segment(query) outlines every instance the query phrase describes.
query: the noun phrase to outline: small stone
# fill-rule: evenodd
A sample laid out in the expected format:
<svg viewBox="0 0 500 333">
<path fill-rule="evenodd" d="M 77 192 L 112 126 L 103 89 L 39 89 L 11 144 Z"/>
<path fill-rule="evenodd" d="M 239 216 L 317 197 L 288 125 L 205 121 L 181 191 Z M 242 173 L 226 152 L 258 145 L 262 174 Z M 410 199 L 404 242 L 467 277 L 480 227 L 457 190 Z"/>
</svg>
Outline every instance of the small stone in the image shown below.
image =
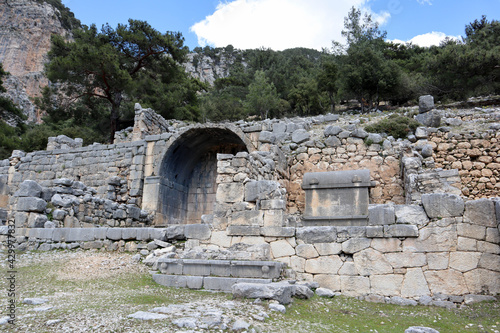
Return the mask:
<svg viewBox="0 0 500 333">
<path fill-rule="evenodd" d="M 280 312 L 282 313 L 286 313 L 286 307 L 283 305 L 274 303 L 270 303 L 272 304 L 269 304 L 269 309 L 272 311 Z"/>
<path fill-rule="evenodd" d="M 160 314 L 148 312 L 140 311 L 137 312 L 129 315 L 127 316 L 130 318 L 132 318 L 140 320 L 149 320 L 164 319 L 168 318 L 168 316 Z"/>
<path fill-rule="evenodd" d="M 250 324 L 245 321 L 241 320 L 236 320 L 231 329 L 233 331 L 247 330 L 250 326 Z"/>
<path fill-rule="evenodd" d="M 40 305 L 45 303 L 49 301 L 47 299 L 39 298 L 25 298 L 23 301 L 24 304 L 35 305 Z"/>
<path fill-rule="evenodd" d="M 63 320 L 57 319 L 55 320 L 50 320 L 45 323 L 46 326 L 50 326 L 58 323 L 62 321 Z"/>
<path fill-rule="evenodd" d="M 410 327 L 404 331 L 406 332 L 404 333 L 438 333 L 440 332 L 436 330 L 431 328 L 425 327 Z"/>
<path fill-rule="evenodd" d="M 316 294 L 320 297 L 332 298 L 335 295 L 333 291 L 329 289 L 325 288 L 319 288 L 317 289 L 316 290 Z"/>
</svg>

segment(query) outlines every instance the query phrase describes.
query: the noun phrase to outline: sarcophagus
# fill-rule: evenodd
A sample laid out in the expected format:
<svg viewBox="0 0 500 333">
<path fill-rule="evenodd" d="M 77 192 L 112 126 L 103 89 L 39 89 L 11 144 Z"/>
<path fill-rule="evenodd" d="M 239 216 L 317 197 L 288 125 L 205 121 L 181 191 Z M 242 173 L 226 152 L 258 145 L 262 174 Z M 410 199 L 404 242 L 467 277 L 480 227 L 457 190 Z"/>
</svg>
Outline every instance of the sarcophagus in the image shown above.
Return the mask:
<svg viewBox="0 0 500 333">
<path fill-rule="evenodd" d="M 305 209 L 303 217 L 303 223 L 307 226 L 323 226 L 327 225 L 338 226 L 364 226 L 368 224 L 369 189 L 373 185 L 370 179 L 370 175 L 369 170 L 351 170 L 345 171 L 306 173 L 303 178 L 302 188 L 305 190 Z"/>
</svg>

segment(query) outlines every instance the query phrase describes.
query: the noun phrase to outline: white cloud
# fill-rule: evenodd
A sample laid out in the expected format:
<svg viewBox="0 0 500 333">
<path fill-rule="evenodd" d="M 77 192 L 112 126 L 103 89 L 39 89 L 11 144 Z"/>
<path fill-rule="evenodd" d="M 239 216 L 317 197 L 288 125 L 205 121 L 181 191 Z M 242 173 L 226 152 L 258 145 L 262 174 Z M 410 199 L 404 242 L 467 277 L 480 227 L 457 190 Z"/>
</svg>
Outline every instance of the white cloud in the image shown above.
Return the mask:
<svg viewBox="0 0 500 333">
<path fill-rule="evenodd" d="M 199 44 L 203 46 L 207 45 L 222 47 L 232 44 L 235 48 L 246 49 L 251 49 L 263 47 L 279 50 L 296 47 L 302 47 L 318 49 L 331 47 L 333 40 L 342 42 L 341 32 L 344 26 L 344 18 L 353 6 L 371 14 L 374 20 L 381 24 L 385 23 L 391 15 L 387 12 L 375 13 L 371 12 L 367 4 L 371 0 L 235 0 L 230 2 L 221 2 L 214 13 L 190 28 L 198 37 Z"/>
<path fill-rule="evenodd" d="M 431 32 L 429 33 L 423 34 L 416 36 L 411 39 L 407 41 L 398 40 L 396 39 L 391 42 L 399 43 L 403 44 L 411 42 L 412 44 L 417 45 L 423 47 L 429 47 L 434 45 L 438 46 L 443 41 L 447 38 L 455 39 L 456 40 L 460 40 L 461 36 L 449 36 L 442 32 Z"/>
<path fill-rule="evenodd" d="M 417 0 L 417 2 L 423 5 L 428 4 L 428 5 L 432 5 L 432 0 Z"/>
</svg>

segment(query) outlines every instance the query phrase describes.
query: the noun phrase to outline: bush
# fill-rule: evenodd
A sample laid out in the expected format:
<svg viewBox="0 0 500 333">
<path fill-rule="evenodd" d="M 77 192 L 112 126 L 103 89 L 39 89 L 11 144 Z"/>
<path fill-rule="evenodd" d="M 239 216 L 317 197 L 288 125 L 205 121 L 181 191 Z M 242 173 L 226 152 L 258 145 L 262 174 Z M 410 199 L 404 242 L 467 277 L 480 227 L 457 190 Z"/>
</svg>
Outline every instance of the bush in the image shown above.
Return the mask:
<svg viewBox="0 0 500 333">
<path fill-rule="evenodd" d="M 365 130 L 372 133 L 384 133 L 397 139 L 400 138 L 405 138 L 411 133 L 415 131 L 420 124 L 414 119 L 396 114 L 393 114 L 385 118 L 374 124 L 366 126 Z"/>
</svg>

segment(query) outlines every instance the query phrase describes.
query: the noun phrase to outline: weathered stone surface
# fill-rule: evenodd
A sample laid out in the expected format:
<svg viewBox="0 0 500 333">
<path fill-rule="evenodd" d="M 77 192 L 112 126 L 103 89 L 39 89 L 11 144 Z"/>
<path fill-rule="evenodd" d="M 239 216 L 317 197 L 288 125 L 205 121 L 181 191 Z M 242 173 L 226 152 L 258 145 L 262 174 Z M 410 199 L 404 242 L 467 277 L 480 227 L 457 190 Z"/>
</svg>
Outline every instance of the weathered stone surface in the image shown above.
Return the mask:
<svg viewBox="0 0 500 333">
<path fill-rule="evenodd" d="M 439 293 L 443 294 L 454 295 L 463 295 L 469 293 L 463 274 L 460 272 L 449 269 L 451 270 L 429 271 L 424 272 L 425 277 L 427 281 L 429 287 L 433 294 Z"/>
<path fill-rule="evenodd" d="M 287 304 L 291 303 L 291 301 L 293 290 L 293 286 L 286 282 L 282 282 L 280 283 L 259 284 L 255 283 L 238 283 L 233 285 L 231 290 L 234 297 L 239 298 L 252 298 L 269 299 L 273 299 L 277 301 L 281 304 Z"/>
<path fill-rule="evenodd" d="M 243 184 L 237 183 L 222 183 L 224 184 L 219 184 L 217 189 L 216 200 L 219 202 L 226 202 L 231 203 L 243 201 L 245 190 Z"/>
<path fill-rule="evenodd" d="M 189 225 L 185 225 L 184 231 L 186 238 L 191 239 L 205 240 L 210 238 L 211 234 L 211 231 L 209 226 L 204 224 L 193 224 Z"/>
<path fill-rule="evenodd" d="M 275 181 L 265 180 L 258 181 L 251 181 L 245 184 L 244 193 L 244 197 L 245 201 L 253 202 L 259 199 L 267 199 L 270 194 L 279 188 L 279 183 Z"/>
<path fill-rule="evenodd" d="M 402 243 L 399 239 L 393 238 L 381 238 L 377 239 L 373 239 L 371 245 L 372 248 L 382 253 L 396 252 L 400 252 L 403 250 L 402 247 Z"/>
<path fill-rule="evenodd" d="M 396 305 L 401 306 L 414 306 L 418 305 L 417 301 L 410 299 L 403 298 L 398 296 L 394 296 L 390 298 L 387 303 Z"/>
<path fill-rule="evenodd" d="M 338 126 L 327 126 L 324 131 L 324 136 L 326 137 L 335 136 L 342 132 L 342 128 Z"/>
<path fill-rule="evenodd" d="M 337 238 L 337 233 L 335 227 L 323 226 L 317 227 L 307 227 L 297 228 L 296 235 L 298 239 L 302 240 L 306 243 L 312 244 L 313 243 L 326 243 L 335 242 Z"/>
<path fill-rule="evenodd" d="M 456 270 L 461 272 L 465 272 L 469 271 L 478 267 L 479 261 L 481 254 L 474 252 L 451 252 L 450 254 L 449 267 Z"/>
<path fill-rule="evenodd" d="M 440 333 L 440 332 L 434 329 L 427 327 L 413 326 L 406 329 L 404 333 Z"/>
<path fill-rule="evenodd" d="M 18 211 L 33 212 L 44 212 L 45 209 L 47 205 L 47 202 L 42 199 L 34 197 L 20 197 L 18 200 L 17 205 L 16 207 Z"/>
<path fill-rule="evenodd" d="M 166 228 L 165 238 L 168 239 L 185 239 L 185 234 L 184 229 L 185 231 L 185 226 L 183 225 L 171 225 Z"/>
<path fill-rule="evenodd" d="M 40 305 L 45 303 L 49 301 L 48 299 L 40 298 L 24 298 L 23 301 L 24 304 L 35 305 Z"/>
<path fill-rule="evenodd" d="M 487 301 L 496 301 L 496 299 L 494 296 L 482 295 L 468 294 L 470 295 L 465 295 L 464 299 L 464 303 L 467 305 Z"/>
<path fill-rule="evenodd" d="M 319 255 L 324 256 L 339 254 L 342 250 L 342 245 L 338 243 L 315 243 L 313 244 Z"/>
<path fill-rule="evenodd" d="M 402 268 L 421 267 L 427 265 L 427 258 L 425 253 L 397 252 L 399 253 L 389 253 L 385 254 L 385 257 L 392 266 L 394 268 Z"/>
<path fill-rule="evenodd" d="M 264 212 L 259 210 L 244 210 L 246 211 L 234 212 L 231 216 L 228 223 L 231 225 L 253 225 L 264 226 Z"/>
<path fill-rule="evenodd" d="M 353 254 L 363 250 L 369 247 L 371 243 L 371 239 L 367 238 L 352 238 L 342 243 L 342 250 L 344 253 Z"/>
<path fill-rule="evenodd" d="M 127 316 L 130 318 L 132 318 L 140 320 L 152 320 L 165 319 L 170 318 L 166 315 L 142 311 L 138 311 L 134 313 Z"/>
<path fill-rule="evenodd" d="M 380 238 L 384 237 L 384 226 L 380 225 L 381 226 L 367 226 L 366 229 L 366 236 L 369 238 Z"/>
<path fill-rule="evenodd" d="M 485 269 L 480 268 L 464 273 L 465 280 L 468 288 L 468 292 L 472 294 L 485 294 L 494 295 L 500 293 L 499 273 L 497 272 Z"/>
<path fill-rule="evenodd" d="M 329 136 L 325 141 L 325 145 L 328 147 L 338 147 L 342 145 L 342 143 L 340 139 L 338 137 L 334 136 Z"/>
<path fill-rule="evenodd" d="M 419 233 L 418 227 L 414 225 L 398 224 L 396 225 L 392 225 L 384 226 L 384 236 L 387 237 L 418 237 Z"/>
<path fill-rule="evenodd" d="M 440 127 L 441 123 L 441 119 L 442 117 L 441 112 L 440 112 L 436 110 L 431 110 L 431 111 L 424 113 L 419 114 L 415 116 L 415 119 L 422 124 L 427 127 Z"/>
<path fill-rule="evenodd" d="M 500 272 L 500 255 L 498 255 L 490 253 L 483 253 L 481 256 L 478 267 L 479 266 L 481 268 L 485 268 L 493 271 Z M 500 279 L 500 275 L 499 273 L 499 277 Z"/>
<path fill-rule="evenodd" d="M 315 258 L 319 256 L 318 252 L 312 244 L 301 244 L 296 247 L 296 252 L 298 256 L 306 259 L 310 259 Z"/>
<path fill-rule="evenodd" d="M 310 139 L 310 133 L 308 132 L 304 129 L 296 129 L 292 134 L 292 141 L 295 143 L 299 144 L 306 141 Z"/>
<path fill-rule="evenodd" d="M 302 284 L 292 284 L 293 288 L 292 296 L 301 299 L 308 299 L 314 296 L 314 292 L 306 285 Z"/>
<path fill-rule="evenodd" d="M 340 276 L 341 286 L 341 291 L 343 295 L 355 297 L 365 295 L 370 293 L 370 280 L 368 277 L 358 276 Z"/>
<path fill-rule="evenodd" d="M 486 227 L 479 225 L 464 223 L 459 223 L 457 226 L 457 232 L 458 236 L 460 236 L 474 239 L 479 240 L 484 240 L 486 236 Z"/>
<path fill-rule="evenodd" d="M 383 225 L 394 224 L 396 220 L 395 219 L 395 211 L 394 206 L 390 205 L 369 205 L 369 225 Z"/>
<path fill-rule="evenodd" d="M 338 291 L 341 289 L 340 276 L 336 275 L 326 274 L 318 274 L 314 275 L 314 282 L 318 283 L 321 287 L 330 289 L 333 291 Z"/>
<path fill-rule="evenodd" d="M 332 298 L 335 296 L 335 292 L 330 289 L 326 288 L 317 288 L 315 292 L 319 297 Z"/>
<path fill-rule="evenodd" d="M 427 285 L 427 282 L 421 268 L 409 268 L 405 276 L 404 281 L 402 285 L 401 292 L 401 297 L 415 297 L 425 295 L 430 295 L 430 291 Z"/>
<path fill-rule="evenodd" d="M 490 227 L 496 227 L 497 225 L 495 209 L 495 203 L 488 199 L 482 199 L 478 200 L 465 202 L 464 222 L 468 222 L 473 224 L 485 226 Z"/>
<path fill-rule="evenodd" d="M 448 268 L 449 266 L 449 254 L 445 252 L 446 253 L 427 253 L 427 257 L 428 267 L 431 270 L 443 270 Z"/>
<path fill-rule="evenodd" d="M 305 269 L 305 273 L 318 274 L 337 274 L 343 263 L 341 259 L 337 256 L 330 256 L 326 257 L 321 257 L 314 259 L 310 259 L 306 260 Z"/>
<path fill-rule="evenodd" d="M 415 205 L 395 205 L 394 207 L 395 209 L 396 223 L 405 224 L 411 224 L 420 226 L 421 225 L 425 225 L 430 221 L 423 207 Z"/>
<path fill-rule="evenodd" d="M 430 227 L 424 228 L 419 231 L 419 237 L 405 240 L 403 246 L 404 250 L 419 252 L 449 252 L 455 249 L 457 240 L 456 225 L 451 225 L 447 227 Z"/>
<path fill-rule="evenodd" d="M 19 190 L 14 193 L 14 196 L 23 197 L 40 197 L 42 192 L 42 187 L 36 182 L 32 180 L 25 180 L 20 184 L 19 189 Z"/>
<path fill-rule="evenodd" d="M 356 128 L 351 134 L 352 136 L 356 138 L 364 139 L 369 136 L 368 135 L 368 134 L 364 129 L 360 128 Z"/>
<path fill-rule="evenodd" d="M 374 275 L 391 274 L 393 273 L 393 269 L 391 265 L 380 252 L 370 248 L 354 254 L 353 258 L 355 266 L 360 275 L 367 276 Z"/>
<path fill-rule="evenodd" d="M 399 296 L 401 291 L 401 287 L 403 280 L 403 275 L 386 274 L 388 275 L 374 275 L 370 276 L 371 288 L 372 293 L 381 295 L 386 296 Z"/>
<path fill-rule="evenodd" d="M 274 258 L 286 257 L 291 256 L 296 254 L 294 249 L 290 244 L 290 243 L 285 240 L 281 240 L 270 243 L 272 253 Z"/>
<path fill-rule="evenodd" d="M 419 113 L 425 113 L 433 109 L 434 107 L 434 97 L 431 95 L 424 95 L 419 97 Z"/>
<path fill-rule="evenodd" d="M 422 194 L 422 202 L 425 210 L 427 214 L 430 218 L 449 217 L 454 217 L 462 215 L 465 207 L 463 199 L 457 195 L 452 194 L 438 193 L 434 193 L 430 194 Z"/>
</svg>

